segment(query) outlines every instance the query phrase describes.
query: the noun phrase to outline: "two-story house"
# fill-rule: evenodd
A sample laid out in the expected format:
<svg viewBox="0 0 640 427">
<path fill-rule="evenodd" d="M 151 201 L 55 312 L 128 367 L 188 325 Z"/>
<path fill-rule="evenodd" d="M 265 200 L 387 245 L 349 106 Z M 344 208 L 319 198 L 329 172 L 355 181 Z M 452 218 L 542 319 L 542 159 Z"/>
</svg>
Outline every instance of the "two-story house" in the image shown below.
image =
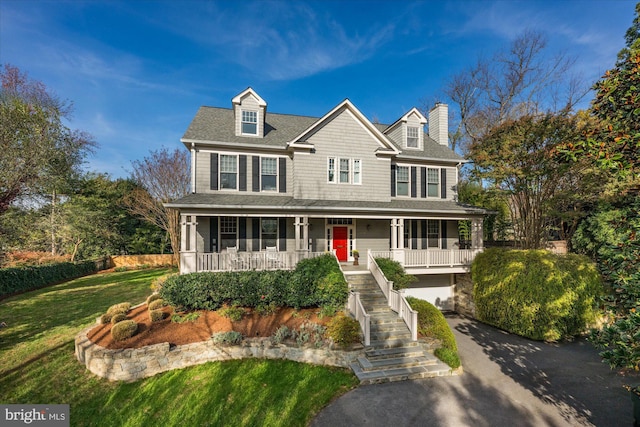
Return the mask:
<svg viewBox="0 0 640 427">
<path fill-rule="evenodd" d="M 423 297 L 424 288 L 453 286 L 455 273 L 466 272 L 474 256 L 482 247 L 482 210 L 457 203 L 458 168 L 466 161 L 448 147 L 448 113 L 446 104 L 437 104 L 429 114 L 429 120 L 414 107 L 390 126 L 371 122 L 347 98 L 321 118 L 268 112 L 266 102 L 249 87 L 232 99 L 231 108 L 201 107 L 181 140 L 191 153 L 191 194 L 166 205 L 180 210 L 182 222 L 181 273 L 238 269 L 290 268 L 302 258 L 333 250 L 340 261 L 350 263 L 357 248 L 364 263 L 368 254 L 393 258 L 401 262 L 409 273 L 418 275 L 420 280 L 407 294 Z M 471 248 L 461 246 L 458 231 L 459 221 L 472 221 Z"/>
</svg>

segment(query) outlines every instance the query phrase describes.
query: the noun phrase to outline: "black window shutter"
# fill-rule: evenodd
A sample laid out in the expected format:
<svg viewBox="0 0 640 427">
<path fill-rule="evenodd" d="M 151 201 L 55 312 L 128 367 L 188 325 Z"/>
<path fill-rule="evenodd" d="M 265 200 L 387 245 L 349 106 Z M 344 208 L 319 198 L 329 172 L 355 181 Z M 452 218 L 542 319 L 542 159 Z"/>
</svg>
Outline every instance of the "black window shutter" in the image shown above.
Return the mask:
<svg viewBox="0 0 640 427">
<path fill-rule="evenodd" d="M 279 225 L 278 229 L 279 239 L 279 251 L 283 251 L 282 252 L 286 251 L 286 218 L 279 218 Z"/>
<path fill-rule="evenodd" d="M 447 221 L 441 221 L 443 220 L 440 221 L 441 227 L 441 235 L 442 245 L 442 249 L 447 249 Z"/>
<path fill-rule="evenodd" d="M 441 198 L 446 200 L 447 196 L 447 192 L 446 173 L 446 169 L 442 168 L 444 169 L 441 169 Z"/>
<path fill-rule="evenodd" d="M 282 193 L 286 193 L 287 189 L 286 186 L 286 159 L 287 158 L 283 157 L 279 159 L 279 169 L 278 173 L 279 177 L 279 192 Z"/>
<path fill-rule="evenodd" d="M 218 153 L 211 153 L 210 160 L 210 190 L 218 190 Z"/>
<path fill-rule="evenodd" d="M 428 245 L 427 244 L 427 220 L 421 220 L 421 231 L 422 249 L 426 249 Z"/>
<path fill-rule="evenodd" d="M 245 155 L 240 155 L 239 158 L 239 191 L 246 191 L 247 189 L 247 156 Z"/>
<path fill-rule="evenodd" d="M 252 156 L 252 191 L 255 192 L 259 192 L 260 190 L 260 157 L 258 156 Z"/>
<path fill-rule="evenodd" d="M 418 221 L 416 220 L 411 220 L 411 236 L 412 244 L 411 249 L 417 249 L 417 248 L 418 234 L 417 236 L 418 231 L 417 229 Z"/>
<path fill-rule="evenodd" d="M 391 164 L 391 197 L 395 197 L 396 195 L 396 166 L 395 164 Z"/>
<path fill-rule="evenodd" d="M 246 222 L 247 217 L 241 217 L 239 218 L 238 219 L 238 225 L 239 237 L 238 250 L 241 251 L 246 251 L 246 239 L 247 235 Z"/>
<path fill-rule="evenodd" d="M 252 218 L 252 250 L 255 251 L 259 251 L 260 249 L 260 218 Z"/>
<path fill-rule="evenodd" d="M 417 195 L 417 168 L 415 167 L 411 167 L 410 171 L 411 177 L 411 197 L 416 199 Z"/>
<path fill-rule="evenodd" d="M 421 167 L 421 198 L 426 198 L 427 196 L 427 168 L 425 167 Z"/>
<path fill-rule="evenodd" d="M 218 252 L 218 217 L 211 217 L 210 220 L 210 250 L 213 254 Z"/>
</svg>

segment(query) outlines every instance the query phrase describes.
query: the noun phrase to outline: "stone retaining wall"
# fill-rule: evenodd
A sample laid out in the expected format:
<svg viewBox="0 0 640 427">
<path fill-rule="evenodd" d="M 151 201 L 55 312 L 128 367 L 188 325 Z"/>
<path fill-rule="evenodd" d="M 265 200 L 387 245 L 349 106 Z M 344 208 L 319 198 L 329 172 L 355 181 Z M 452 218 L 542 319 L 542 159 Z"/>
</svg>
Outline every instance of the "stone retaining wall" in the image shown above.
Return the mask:
<svg viewBox="0 0 640 427">
<path fill-rule="evenodd" d="M 270 338 L 255 338 L 245 339 L 240 345 L 230 346 L 216 344 L 211 340 L 178 346 L 171 346 L 167 343 L 156 344 L 142 348 L 113 350 L 102 347 L 94 343 L 87 337 L 87 333 L 96 326 L 92 325 L 76 336 L 75 343 L 75 355 L 92 373 L 110 380 L 133 381 L 167 371 L 215 361 L 249 358 L 284 359 L 307 363 L 348 368 L 363 353 L 362 349 L 347 351 L 337 350 L 293 347 L 272 344 Z"/>
<path fill-rule="evenodd" d="M 460 314 L 473 318 L 475 318 L 475 304 L 473 298 L 473 281 L 470 273 L 464 274 L 455 274 L 455 294 L 454 298 L 455 302 L 455 311 Z"/>
</svg>

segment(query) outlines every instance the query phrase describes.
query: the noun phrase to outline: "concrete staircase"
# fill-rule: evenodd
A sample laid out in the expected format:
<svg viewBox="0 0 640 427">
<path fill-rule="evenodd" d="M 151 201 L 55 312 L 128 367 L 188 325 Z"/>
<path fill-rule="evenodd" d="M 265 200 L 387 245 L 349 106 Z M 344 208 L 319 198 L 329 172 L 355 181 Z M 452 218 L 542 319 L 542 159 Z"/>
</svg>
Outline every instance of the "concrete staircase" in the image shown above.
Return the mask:
<svg viewBox="0 0 640 427">
<path fill-rule="evenodd" d="M 412 341 L 410 331 L 402 319 L 388 307 L 387 301 L 372 275 L 368 272 L 345 272 L 351 290 L 359 292 L 362 303 L 371 320 L 371 345 L 365 348 L 365 355 L 350 365 L 362 384 L 370 384 L 440 376 L 451 374 L 451 368 L 435 357 L 423 343 Z"/>
</svg>

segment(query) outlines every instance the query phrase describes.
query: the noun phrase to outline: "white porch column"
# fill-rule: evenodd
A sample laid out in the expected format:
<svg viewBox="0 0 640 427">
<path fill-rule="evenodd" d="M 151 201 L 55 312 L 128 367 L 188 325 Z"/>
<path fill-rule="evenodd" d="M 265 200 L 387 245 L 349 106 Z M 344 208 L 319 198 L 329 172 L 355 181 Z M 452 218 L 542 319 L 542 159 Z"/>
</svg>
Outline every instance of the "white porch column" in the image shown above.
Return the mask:
<svg viewBox="0 0 640 427">
<path fill-rule="evenodd" d="M 296 250 L 309 250 L 308 244 L 309 228 L 308 216 L 300 217 L 296 216 L 294 221 L 295 239 L 295 244 Z"/>
<path fill-rule="evenodd" d="M 195 148 L 195 143 L 191 143 L 191 148 L 191 193 L 196 193 L 196 170 L 197 160 L 196 155 L 197 157 L 197 151 Z"/>
<path fill-rule="evenodd" d="M 187 238 L 188 234 L 187 229 L 187 216 L 183 214 L 181 216 L 181 235 L 180 252 L 184 252 L 187 251 Z"/>
<path fill-rule="evenodd" d="M 181 240 L 180 263 L 180 270 L 181 274 L 191 273 L 197 271 L 197 255 L 196 251 L 197 247 L 197 233 L 196 226 L 197 224 L 195 215 L 181 215 Z"/>
<path fill-rule="evenodd" d="M 404 265 L 404 219 L 394 218 L 396 219 L 392 219 L 392 246 L 391 251 L 393 255 L 393 259 Z"/>
<path fill-rule="evenodd" d="M 393 250 L 397 249 L 398 245 L 397 238 L 397 223 L 395 218 L 393 218 L 390 223 L 391 231 L 391 248 L 389 249 Z"/>
<path fill-rule="evenodd" d="M 309 247 L 309 225 L 308 216 L 304 216 L 303 218 L 302 216 L 302 249 L 308 251 L 312 248 Z"/>
<path fill-rule="evenodd" d="M 472 249 L 483 249 L 483 218 L 472 218 L 471 241 L 471 245 Z"/>
</svg>

